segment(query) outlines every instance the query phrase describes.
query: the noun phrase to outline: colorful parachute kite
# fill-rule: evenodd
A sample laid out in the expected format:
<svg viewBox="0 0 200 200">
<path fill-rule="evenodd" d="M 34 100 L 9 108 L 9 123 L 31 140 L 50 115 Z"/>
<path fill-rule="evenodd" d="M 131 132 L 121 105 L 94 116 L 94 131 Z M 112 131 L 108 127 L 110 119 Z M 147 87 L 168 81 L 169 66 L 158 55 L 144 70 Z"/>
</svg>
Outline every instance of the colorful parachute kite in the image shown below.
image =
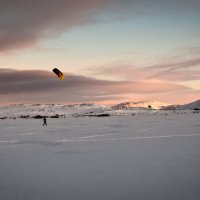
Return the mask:
<svg viewBox="0 0 200 200">
<path fill-rule="evenodd" d="M 56 68 L 55 67 L 52 71 L 57 75 L 60 80 L 64 80 L 64 75 L 61 71 Z"/>
</svg>

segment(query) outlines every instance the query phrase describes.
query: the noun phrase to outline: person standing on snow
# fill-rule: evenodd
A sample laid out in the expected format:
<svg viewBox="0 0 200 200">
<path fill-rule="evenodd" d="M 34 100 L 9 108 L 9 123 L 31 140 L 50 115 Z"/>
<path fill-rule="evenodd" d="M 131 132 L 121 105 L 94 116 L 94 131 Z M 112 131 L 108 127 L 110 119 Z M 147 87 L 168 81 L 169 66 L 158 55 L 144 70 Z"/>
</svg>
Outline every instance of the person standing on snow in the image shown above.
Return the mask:
<svg viewBox="0 0 200 200">
<path fill-rule="evenodd" d="M 43 119 L 43 126 L 47 126 L 47 121 L 45 116 Z"/>
</svg>

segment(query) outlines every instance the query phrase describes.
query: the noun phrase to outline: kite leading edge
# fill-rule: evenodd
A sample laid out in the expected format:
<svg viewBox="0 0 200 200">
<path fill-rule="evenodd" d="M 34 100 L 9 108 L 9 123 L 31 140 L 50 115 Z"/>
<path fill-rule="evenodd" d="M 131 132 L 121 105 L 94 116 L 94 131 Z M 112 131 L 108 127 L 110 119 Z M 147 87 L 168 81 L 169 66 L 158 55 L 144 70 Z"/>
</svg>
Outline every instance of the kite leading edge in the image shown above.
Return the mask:
<svg viewBox="0 0 200 200">
<path fill-rule="evenodd" d="M 56 75 L 57 75 L 60 80 L 64 80 L 64 75 L 59 69 L 55 68 L 52 70 Z"/>
</svg>

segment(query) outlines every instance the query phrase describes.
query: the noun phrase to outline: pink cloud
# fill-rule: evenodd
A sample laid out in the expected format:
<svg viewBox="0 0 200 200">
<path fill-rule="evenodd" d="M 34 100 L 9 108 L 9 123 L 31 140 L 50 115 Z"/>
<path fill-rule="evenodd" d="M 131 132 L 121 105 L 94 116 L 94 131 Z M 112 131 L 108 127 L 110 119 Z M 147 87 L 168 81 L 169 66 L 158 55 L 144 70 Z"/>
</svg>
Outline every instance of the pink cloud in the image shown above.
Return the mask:
<svg viewBox="0 0 200 200">
<path fill-rule="evenodd" d="M 195 80 L 199 80 L 200 78 L 200 68 L 198 69 L 192 69 L 200 65 L 200 58 L 195 58 L 197 59 L 192 59 L 187 61 L 177 62 L 173 62 L 166 64 L 162 64 L 152 65 L 148 67 L 143 67 L 132 65 L 123 65 L 123 64 L 98 67 L 98 69 L 89 69 L 89 73 L 90 73 L 96 76 L 102 76 L 113 77 L 124 80 L 135 80 L 139 81 L 150 80 L 171 81 L 175 82 Z"/>
</svg>

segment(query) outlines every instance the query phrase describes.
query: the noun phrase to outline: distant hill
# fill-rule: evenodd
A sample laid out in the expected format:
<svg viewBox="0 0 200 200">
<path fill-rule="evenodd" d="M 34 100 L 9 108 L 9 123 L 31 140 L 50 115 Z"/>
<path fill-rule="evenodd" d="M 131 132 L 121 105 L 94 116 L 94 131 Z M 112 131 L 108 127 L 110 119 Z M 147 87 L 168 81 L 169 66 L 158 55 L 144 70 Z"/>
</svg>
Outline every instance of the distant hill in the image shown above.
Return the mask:
<svg viewBox="0 0 200 200">
<path fill-rule="evenodd" d="M 182 105 L 177 107 L 178 110 L 196 110 L 194 109 L 199 110 L 200 110 L 200 100 L 198 100 L 196 101 L 188 104 Z"/>
<path fill-rule="evenodd" d="M 20 104 L 4 105 L 0 106 L 0 119 L 4 119 L 27 118 L 39 118 L 45 116 L 53 118 L 77 116 L 109 116 L 128 115 L 132 115 L 136 113 L 151 113 L 154 109 L 158 113 L 162 110 L 166 111 L 171 110 L 200 110 L 200 100 L 183 105 L 170 105 L 166 103 L 155 101 L 128 102 L 124 102 L 113 106 L 106 106 L 86 103 L 78 104 L 65 105 L 57 104 Z"/>
<path fill-rule="evenodd" d="M 160 109 L 164 107 L 171 105 L 163 102 L 153 101 L 142 101 L 140 102 L 126 102 L 122 103 L 112 106 L 113 109 L 121 109 L 136 108 L 154 109 Z"/>
<path fill-rule="evenodd" d="M 56 116 L 58 115 L 63 116 L 67 116 L 72 115 L 75 113 L 82 113 L 89 112 L 92 110 L 97 110 L 106 108 L 107 107 L 93 104 L 74 104 L 70 105 L 52 104 L 11 104 L 13 105 L 8 105 L 0 106 L 0 118 L 5 118 L 3 117 L 11 118 L 16 117 L 27 118 L 37 116 Z"/>
<path fill-rule="evenodd" d="M 171 105 L 164 108 L 164 110 L 200 110 L 200 100 L 196 100 L 198 101 L 194 101 L 194 102 L 182 105 Z"/>
</svg>

